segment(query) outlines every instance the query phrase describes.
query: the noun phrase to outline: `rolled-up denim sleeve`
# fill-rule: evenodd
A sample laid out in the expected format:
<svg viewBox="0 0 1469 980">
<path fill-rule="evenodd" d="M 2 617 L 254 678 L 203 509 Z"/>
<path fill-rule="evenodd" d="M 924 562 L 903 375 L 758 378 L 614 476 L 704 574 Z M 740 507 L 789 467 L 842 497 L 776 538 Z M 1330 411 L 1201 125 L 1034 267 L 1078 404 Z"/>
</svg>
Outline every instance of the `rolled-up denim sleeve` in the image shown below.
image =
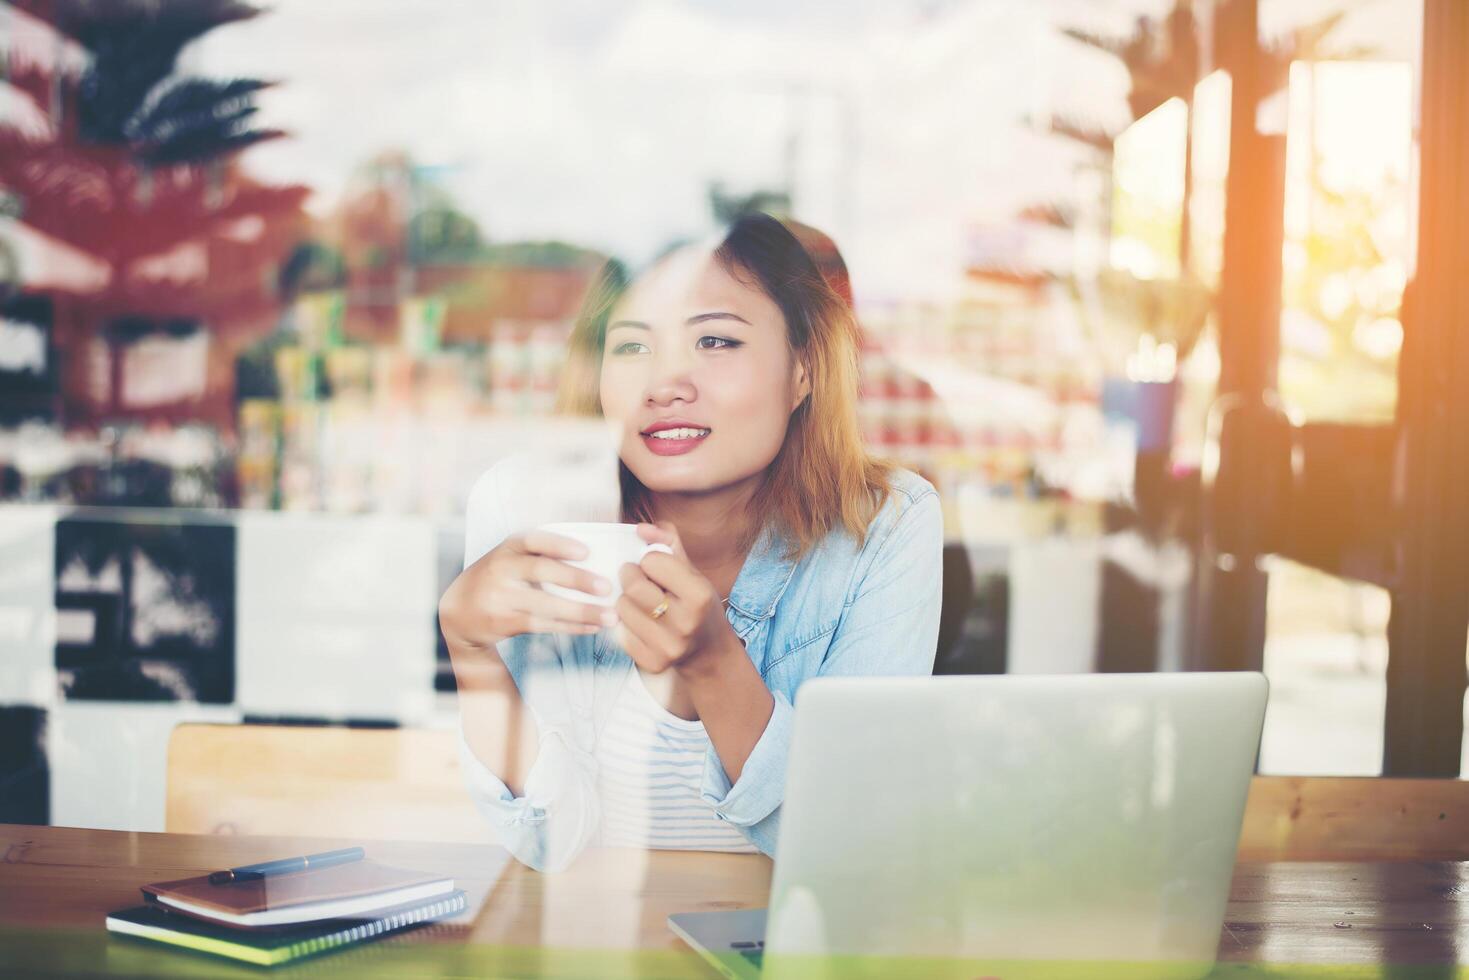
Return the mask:
<svg viewBox="0 0 1469 980">
<path fill-rule="evenodd" d="M 460 762 L 467 790 L 477 810 L 494 828 L 502 845 L 519 861 L 537 870 L 550 872 L 564 869 L 580 854 L 595 835 L 599 816 L 599 803 L 595 788 L 596 769 L 587 755 L 575 749 L 560 731 L 547 731 L 540 734 L 537 757 L 527 777 L 524 796 L 516 797 L 501 779 L 475 756 L 461 729 L 459 741 Z"/>
<path fill-rule="evenodd" d="M 764 731 L 746 760 L 739 779 L 731 783 L 712 745 L 706 754 L 701 793 L 702 801 L 711 806 L 717 817 L 739 828 L 747 839 L 766 854 L 773 855 L 778 828 L 778 812 L 784 796 L 785 774 L 794 714 L 793 704 L 783 692 L 773 692 L 774 709 Z"/>
<path fill-rule="evenodd" d="M 595 837 L 600 818 L 600 800 L 596 789 L 597 765 L 591 751 L 591 738 L 572 703 L 582 698 L 570 638 L 539 634 L 524 634 L 500 642 L 499 653 L 537 727 L 537 754 L 525 781 L 524 796 L 516 797 L 504 782 L 475 756 L 460 727 L 460 756 L 466 787 L 475 806 L 499 834 L 501 843 L 521 862 L 537 870 L 554 871 L 566 868 Z"/>
<path fill-rule="evenodd" d="M 931 674 L 935 657 L 942 592 L 943 519 L 939 498 L 932 490 L 910 504 L 879 542 L 871 542 L 876 550 L 837 626 L 816 676 L 906 676 Z M 719 818 L 735 826 L 761 851 L 774 855 L 794 717 L 794 705 L 782 692 L 774 692 L 775 710 L 736 780 L 731 783 L 712 745 L 706 757 L 701 796 Z"/>
</svg>

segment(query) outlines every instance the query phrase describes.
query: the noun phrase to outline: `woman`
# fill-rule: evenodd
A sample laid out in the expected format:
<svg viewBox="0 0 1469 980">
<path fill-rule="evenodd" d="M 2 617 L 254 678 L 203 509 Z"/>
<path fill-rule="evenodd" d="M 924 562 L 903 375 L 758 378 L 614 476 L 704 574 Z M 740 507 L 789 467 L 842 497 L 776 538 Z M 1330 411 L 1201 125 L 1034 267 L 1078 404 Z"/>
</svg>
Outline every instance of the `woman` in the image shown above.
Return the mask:
<svg viewBox="0 0 1469 980">
<path fill-rule="evenodd" d="M 682 247 L 631 283 L 609 266 L 575 328 L 562 409 L 605 416 L 619 427 L 623 514 L 645 540 L 672 548 L 622 568 L 622 593 L 612 611 L 541 592 L 541 582 L 606 594 L 610 585 L 565 562 L 582 557 L 579 543 L 538 530 L 504 537 L 504 509 L 513 507 L 515 479 L 500 463 L 481 479 L 470 497 L 465 569 L 445 594 L 439 612 L 461 693 L 462 755 L 474 800 L 519 860 L 546 871 L 564 867 L 589 843 L 774 852 L 796 689 L 817 675 L 922 675 L 932 670 L 941 592 L 942 519 L 937 494 L 927 480 L 867 456 L 857 431 L 855 330 L 851 308 L 834 294 L 790 230 L 768 215 L 752 215 L 736 221 L 716 247 Z M 523 700 L 535 725 L 510 747 L 503 736 Z"/>
</svg>

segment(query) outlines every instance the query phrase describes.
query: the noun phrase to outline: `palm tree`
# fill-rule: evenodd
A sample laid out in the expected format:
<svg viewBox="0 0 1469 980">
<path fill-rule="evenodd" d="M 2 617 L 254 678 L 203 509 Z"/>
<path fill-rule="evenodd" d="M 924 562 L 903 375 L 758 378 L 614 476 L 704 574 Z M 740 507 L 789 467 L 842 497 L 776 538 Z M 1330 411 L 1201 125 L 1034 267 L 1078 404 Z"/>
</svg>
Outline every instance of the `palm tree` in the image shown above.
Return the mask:
<svg viewBox="0 0 1469 980">
<path fill-rule="evenodd" d="M 1134 120 L 1140 118 L 1170 98 L 1179 97 L 1187 101 L 1191 99 L 1194 85 L 1199 76 L 1200 54 L 1196 21 L 1190 3 L 1180 0 L 1161 21 L 1142 16 L 1137 18 L 1130 33 L 1121 37 L 1109 37 L 1070 27 L 1062 28 L 1062 33 L 1082 43 L 1117 57 L 1127 69 L 1131 83 L 1128 98 L 1130 112 Z"/>
<path fill-rule="evenodd" d="M 251 128 L 252 96 L 268 83 L 255 80 L 220 81 L 177 76 L 176 62 L 184 46 L 220 26 L 255 18 L 262 10 L 239 0 L 19 0 L 16 6 L 49 23 L 81 45 L 90 54 L 90 63 L 77 81 L 76 105 L 79 134 L 87 142 L 110 146 L 126 146 L 147 164 L 201 163 L 257 142 L 283 135 L 278 131 Z"/>
<path fill-rule="evenodd" d="M 12 6 L 53 30 L 59 51 L 68 40 L 81 50 L 81 64 L 58 57 L 48 63 L 25 51 L 6 52 L 2 81 L 47 121 L 42 133 L 0 123 L 0 190 L 24 226 L 103 262 L 109 272 L 105 285 L 81 292 L 55 288 L 57 341 L 65 347 L 103 332 L 105 325 L 122 317 L 179 318 L 207 323 L 215 335 L 255 327 L 273 313 L 275 298 L 269 286 L 274 270 L 304 228 L 306 188 L 269 186 L 248 178 L 236 163 L 241 149 L 285 134 L 256 126 L 254 97 L 270 83 L 252 79 L 211 80 L 180 74 L 176 64 L 182 48 L 215 28 L 259 16 L 262 10 L 237 0 L 17 0 Z M 195 274 L 159 276 L 148 270 L 168 263 L 191 265 Z"/>
</svg>

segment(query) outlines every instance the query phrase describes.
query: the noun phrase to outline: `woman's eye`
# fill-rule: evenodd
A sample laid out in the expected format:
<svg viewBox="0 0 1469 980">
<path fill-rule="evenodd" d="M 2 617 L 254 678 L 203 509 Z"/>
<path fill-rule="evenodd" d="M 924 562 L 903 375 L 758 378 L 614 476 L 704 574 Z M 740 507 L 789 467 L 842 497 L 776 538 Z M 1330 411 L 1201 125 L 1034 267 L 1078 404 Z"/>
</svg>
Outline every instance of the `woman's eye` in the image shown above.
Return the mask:
<svg viewBox="0 0 1469 980">
<path fill-rule="evenodd" d="M 621 355 L 639 352 L 634 348 L 641 348 L 646 351 L 646 346 L 638 342 L 625 342 L 616 346 L 613 351 L 613 355 Z"/>
<path fill-rule="evenodd" d="M 731 349 L 741 346 L 741 342 L 719 337 L 711 336 L 700 337 L 699 345 L 700 349 L 708 350 Z M 714 342 L 709 344 L 704 343 L 707 341 Z"/>
</svg>

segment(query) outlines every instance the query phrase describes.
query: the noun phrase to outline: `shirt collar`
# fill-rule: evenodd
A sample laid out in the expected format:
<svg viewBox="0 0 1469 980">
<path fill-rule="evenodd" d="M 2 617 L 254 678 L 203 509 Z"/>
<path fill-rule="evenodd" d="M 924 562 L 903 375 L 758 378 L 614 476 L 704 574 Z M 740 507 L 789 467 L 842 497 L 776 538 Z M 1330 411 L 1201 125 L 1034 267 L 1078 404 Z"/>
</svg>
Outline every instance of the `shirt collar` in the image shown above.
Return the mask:
<svg viewBox="0 0 1469 980">
<path fill-rule="evenodd" d="M 767 524 L 749 553 L 739 573 L 729 596 L 729 605 L 736 612 L 749 620 L 763 620 L 771 617 L 779 600 L 792 578 L 796 562 L 785 557 L 789 542 L 772 522 Z"/>
</svg>

